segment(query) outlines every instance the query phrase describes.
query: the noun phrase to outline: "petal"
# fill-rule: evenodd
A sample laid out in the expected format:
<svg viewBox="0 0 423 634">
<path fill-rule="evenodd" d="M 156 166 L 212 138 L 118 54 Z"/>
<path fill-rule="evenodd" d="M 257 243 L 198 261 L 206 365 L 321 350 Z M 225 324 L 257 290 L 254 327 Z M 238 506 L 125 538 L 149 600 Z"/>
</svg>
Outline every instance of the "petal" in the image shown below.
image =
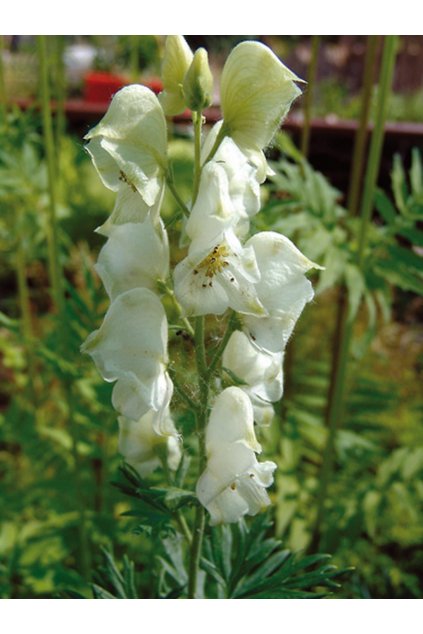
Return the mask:
<svg viewBox="0 0 423 634">
<path fill-rule="evenodd" d="M 216 451 L 220 451 L 221 445 L 227 443 L 240 443 L 258 453 L 261 453 L 261 447 L 256 438 L 254 428 L 254 422 L 252 405 L 247 395 L 239 387 L 229 387 L 221 392 L 214 403 L 206 430 L 206 448 L 208 454 L 212 454 Z"/>
<path fill-rule="evenodd" d="M 277 401 L 281 398 L 283 381 L 282 376 L 282 353 L 271 354 L 262 351 L 252 344 L 248 337 L 242 331 L 235 331 L 231 336 L 225 349 L 221 363 L 249 386 L 248 393 L 257 396 L 261 399 L 268 402 L 273 402 Z"/>
<path fill-rule="evenodd" d="M 158 409 L 167 392 L 167 387 L 164 375 L 164 365 L 167 361 L 167 321 L 163 307 L 159 299 L 148 289 L 135 288 L 119 295 L 112 303 L 99 330 L 91 333 L 81 348 L 81 351 L 91 355 L 105 381 L 117 381 L 113 394 L 113 402 L 118 411 L 131 418 L 138 419 L 152 407 Z"/>
<path fill-rule="evenodd" d="M 95 230 L 98 233 L 107 237 L 110 235 L 111 229 L 114 225 L 122 225 L 128 223 L 141 223 L 149 216 L 152 220 L 154 224 L 158 224 L 163 197 L 164 187 L 162 189 L 155 202 L 152 206 L 147 205 L 137 190 L 135 191 L 124 182 L 118 190 L 115 205 L 111 215 L 102 225 Z"/>
<path fill-rule="evenodd" d="M 141 223 L 128 223 L 121 225 L 111 225 L 109 232 L 109 239 L 101 250 L 95 267 L 102 281 L 109 296 L 112 300 L 119 294 L 136 287 L 145 287 L 155 291 L 157 279 L 164 279 L 168 276 L 169 260 L 169 247 L 166 233 L 162 224 L 158 225 L 156 230 L 150 217 Z"/>
<path fill-rule="evenodd" d="M 295 317 L 288 315 L 273 317 L 257 317 L 250 315 L 242 315 L 241 319 L 244 331 L 256 347 L 261 350 L 270 353 L 279 353 L 283 352 L 295 326 L 297 320 Z"/>
<path fill-rule="evenodd" d="M 164 91 L 160 94 L 159 99 L 167 116 L 171 116 L 179 114 L 185 110 L 186 106 L 182 88 L 183 81 L 193 59 L 193 54 L 185 39 L 179 35 L 169 35 L 166 39 L 164 56 L 161 75 L 164 87 Z"/>
<path fill-rule="evenodd" d="M 258 295 L 263 304 L 269 311 L 272 316 L 289 316 L 295 320 L 297 320 L 307 302 L 311 301 L 314 295 L 312 285 L 305 275 L 308 270 L 319 267 L 312 262 L 301 253 L 289 239 L 282 235 L 274 232 L 262 232 L 255 235 L 248 241 L 246 246 L 251 246 L 254 250 L 261 276 L 257 286 Z"/>
<path fill-rule="evenodd" d="M 281 62 L 267 46 L 258 42 L 243 42 L 232 50 L 225 64 L 221 78 L 221 104 L 225 129 L 239 146 L 261 150 L 268 145 L 281 122 L 288 112 L 292 102 L 301 92 L 294 82 L 301 80 Z"/>
<path fill-rule="evenodd" d="M 148 206 L 153 205 L 161 190 L 163 178 L 162 172 L 166 165 L 167 133 L 164 114 L 157 98 L 151 90 L 138 84 L 122 88 L 113 98 L 108 110 L 102 120 L 84 137 L 90 141 L 87 148 L 105 185 L 115 191 L 119 189 L 120 183 L 124 182 L 130 187 L 138 191 Z"/>
</svg>

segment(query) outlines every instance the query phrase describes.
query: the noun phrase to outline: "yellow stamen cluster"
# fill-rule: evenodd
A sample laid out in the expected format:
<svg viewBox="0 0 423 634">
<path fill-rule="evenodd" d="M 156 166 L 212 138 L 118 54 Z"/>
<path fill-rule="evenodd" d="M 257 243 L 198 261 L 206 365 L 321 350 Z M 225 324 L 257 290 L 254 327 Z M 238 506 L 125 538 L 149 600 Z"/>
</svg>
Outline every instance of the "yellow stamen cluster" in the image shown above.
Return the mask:
<svg viewBox="0 0 423 634">
<path fill-rule="evenodd" d="M 194 274 L 198 274 L 201 270 L 207 278 L 212 278 L 230 264 L 224 259 L 231 254 L 227 246 L 222 244 L 223 245 L 216 246 L 210 254 L 203 259 L 196 269 L 194 269 Z"/>
</svg>

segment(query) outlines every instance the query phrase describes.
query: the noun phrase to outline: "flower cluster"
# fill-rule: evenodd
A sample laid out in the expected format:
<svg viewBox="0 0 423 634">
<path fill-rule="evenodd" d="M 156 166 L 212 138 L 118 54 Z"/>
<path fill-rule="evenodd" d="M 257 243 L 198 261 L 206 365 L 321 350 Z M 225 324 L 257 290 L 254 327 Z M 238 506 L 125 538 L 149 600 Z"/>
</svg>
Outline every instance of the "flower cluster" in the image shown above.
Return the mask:
<svg viewBox="0 0 423 634">
<path fill-rule="evenodd" d="M 273 403 L 282 398 L 283 384 L 282 365 L 286 343 L 306 303 L 313 298 L 312 286 L 304 274 L 315 266 L 285 237 L 269 230 L 249 237 L 251 218 L 260 211 L 260 187 L 270 170 L 263 152 L 300 91 L 295 82 L 301 81 L 265 46 L 256 42 L 243 42 L 232 51 L 223 69 L 220 87 L 222 118 L 207 134 L 197 155 L 193 196 L 183 228 L 189 243 L 186 256 L 177 264 L 172 274 L 174 294 L 186 319 L 235 311 L 239 328 L 231 333 L 222 356 L 222 367 L 235 384 L 216 395 L 204 430 L 206 466 L 196 485 L 197 498 L 210 513 L 212 523 L 236 521 L 245 514 L 253 515 L 270 503 L 266 488 L 273 482 L 274 462 L 256 460 L 261 448 L 255 435 L 255 425 L 269 424 L 273 416 Z M 112 401 L 119 414 L 120 450 L 127 461 L 144 476 L 166 459 L 171 470 L 177 467 L 181 452 L 181 442 L 169 411 L 174 387 L 168 373 L 167 320 L 157 284 L 170 276 L 168 239 L 159 211 L 168 174 L 166 115 L 175 115 L 189 107 L 201 124 L 201 111 L 210 104 L 213 84 L 204 49 L 192 53 L 182 36 L 171 36 L 167 39 L 163 69 L 164 90 L 158 97 L 141 85 L 128 86 L 116 94 L 103 120 L 87 135 L 89 152 L 103 182 L 118 195 L 112 215 L 98 230 L 107 240 L 95 265 L 112 303 L 101 327 L 87 338 L 82 350 L 91 355 L 104 379 L 115 382 Z"/>
</svg>

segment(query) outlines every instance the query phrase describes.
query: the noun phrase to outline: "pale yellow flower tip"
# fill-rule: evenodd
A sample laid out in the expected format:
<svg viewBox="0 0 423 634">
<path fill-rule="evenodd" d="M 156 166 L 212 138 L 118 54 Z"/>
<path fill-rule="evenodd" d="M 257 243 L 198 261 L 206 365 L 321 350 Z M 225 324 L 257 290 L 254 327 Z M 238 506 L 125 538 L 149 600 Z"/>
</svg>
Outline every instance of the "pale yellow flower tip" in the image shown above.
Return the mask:
<svg viewBox="0 0 423 634">
<path fill-rule="evenodd" d="M 283 64 L 269 48 L 262 43 L 249 41 L 242 43 L 235 47 L 227 59 L 221 76 L 221 106 L 223 115 L 225 132 L 241 147 L 260 150 L 268 145 L 283 119 L 287 114 L 292 102 L 302 92 L 295 83 L 302 80 Z"/>
<path fill-rule="evenodd" d="M 173 116 L 179 114 L 187 108 L 183 92 L 183 81 L 193 59 L 193 54 L 185 39 L 179 35 L 169 35 L 166 40 L 164 57 L 162 65 L 162 79 L 164 91 L 158 96 L 164 111 L 167 116 Z"/>
</svg>

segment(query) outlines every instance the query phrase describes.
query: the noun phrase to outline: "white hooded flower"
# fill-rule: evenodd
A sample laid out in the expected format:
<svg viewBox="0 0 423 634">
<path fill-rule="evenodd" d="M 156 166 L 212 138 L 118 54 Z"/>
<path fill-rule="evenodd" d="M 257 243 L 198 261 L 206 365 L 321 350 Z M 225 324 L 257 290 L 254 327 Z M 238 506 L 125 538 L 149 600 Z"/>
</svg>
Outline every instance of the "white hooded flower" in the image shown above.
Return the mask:
<svg viewBox="0 0 423 634">
<path fill-rule="evenodd" d="M 265 488 L 272 484 L 275 464 L 269 461 L 261 463 L 257 461 L 255 453 L 262 449 L 255 438 L 252 405 L 244 392 L 236 387 L 225 389 L 218 397 L 212 410 L 206 433 L 207 467 L 197 482 L 196 492 L 200 501 L 207 509 L 211 516 L 211 524 L 235 522 L 247 514 L 254 515 L 271 503 Z"/>
<path fill-rule="evenodd" d="M 187 257 L 176 266 L 174 272 L 174 281 L 175 295 L 187 314 L 195 315 L 216 314 L 222 314 L 229 307 L 236 311 L 247 314 L 260 315 L 265 315 L 266 311 L 257 297 L 255 286 L 259 278 L 259 274 L 253 250 L 249 248 L 243 248 L 234 234 L 229 231 L 224 234 L 222 241 L 211 248 L 195 251 L 196 244 L 192 243 Z"/>
<path fill-rule="evenodd" d="M 258 318 L 254 316 L 246 315 L 242 317 L 244 328 L 247 333 L 256 346 L 270 352 L 282 352 L 304 307 L 314 296 L 313 288 L 309 280 L 305 277 L 305 273 L 313 268 L 321 268 L 303 255 L 287 237 L 274 232 L 262 232 L 255 235 L 246 243 L 246 247 L 253 249 L 260 274 L 256 287 L 257 296 L 267 311 L 267 316 Z"/>
<path fill-rule="evenodd" d="M 199 192 L 186 225 L 186 232 L 195 245 L 197 251 L 219 242 L 226 230 L 233 229 L 239 237 L 246 234 L 249 227 L 249 218 L 258 212 L 260 207 L 260 187 L 256 174 L 256 169 L 250 164 L 245 156 L 230 138 L 224 138 L 214 158 L 204 165 L 201 176 Z M 207 155 L 209 150 L 210 142 L 206 139 L 202 152 Z"/>
<path fill-rule="evenodd" d="M 283 391 L 283 381 L 282 364 L 283 356 L 282 352 L 270 353 L 258 349 L 242 331 L 234 331 L 231 336 L 222 357 L 222 365 L 245 384 L 239 386 L 249 397 L 252 403 L 254 411 L 254 420 L 259 424 L 263 425 L 270 424 L 274 414 L 273 407 L 269 404 L 281 399 Z"/>
<path fill-rule="evenodd" d="M 161 464 L 160 455 L 164 454 L 170 469 L 177 470 L 181 457 L 181 443 L 168 409 L 164 413 L 164 433 L 159 435 L 155 429 L 155 413 L 151 410 L 142 416 L 137 422 L 123 417 L 118 417 L 119 427 L 119 451 L 128 463 L 138 472 L 141 477 L 147 476 Z"/>
<path fill-rule="evenodd" d="M 168 276 L 169 266 L 169 248 L 167 234 L 160 220 L 156 227 L 148 216 L 143 223 L 128 223 L 120 225 L 111 225 L 108 233 L 109 237 L 106 243 L 101 250 L 95 267 L 111 300 L 115 299 L 117 295 L 136 287 L 144 287 L 154 291 L 158 280 L 164 280 Z"/>
<path fill-rule="evenodd" d="M 117 213 L 122 212 L 122 208 L 129 206 L 133 211 L 139 204 L 142 209 L 146 207 L 153 207 L 163 190 L 164 172 L 166 167 L 167 135 L 166 122 L 162 108 L 155 94 L 149 89 L 140 85 L 132 85 L 123 88 L 114 96 L 108 110 L 102 120 L 84 137 L 89 141 L 87 149 L 104 184 L 110 189 L 118 193 L 117 202 Z"/>
<path fill-rule="evenodd" d="M 162 433 L 164 422 L 163 413 L 171 400 L 173 385 L 166 371 L 167 357 L 167 319 L 161 302 L 153 292 L 145 288 L 135 288 L 118 295 L 109 308 L 99 329 L 91 333 L 81 348 L 82 352 L 88 353 L 92 357 L 104 379 L 111 382 L 116 381 L 112 395 L 112 403 L 116 410 L 127 418 L 138 420 L 151 409 L 156 413 L 155 428 L 158 433 Z"/>
</svg>

